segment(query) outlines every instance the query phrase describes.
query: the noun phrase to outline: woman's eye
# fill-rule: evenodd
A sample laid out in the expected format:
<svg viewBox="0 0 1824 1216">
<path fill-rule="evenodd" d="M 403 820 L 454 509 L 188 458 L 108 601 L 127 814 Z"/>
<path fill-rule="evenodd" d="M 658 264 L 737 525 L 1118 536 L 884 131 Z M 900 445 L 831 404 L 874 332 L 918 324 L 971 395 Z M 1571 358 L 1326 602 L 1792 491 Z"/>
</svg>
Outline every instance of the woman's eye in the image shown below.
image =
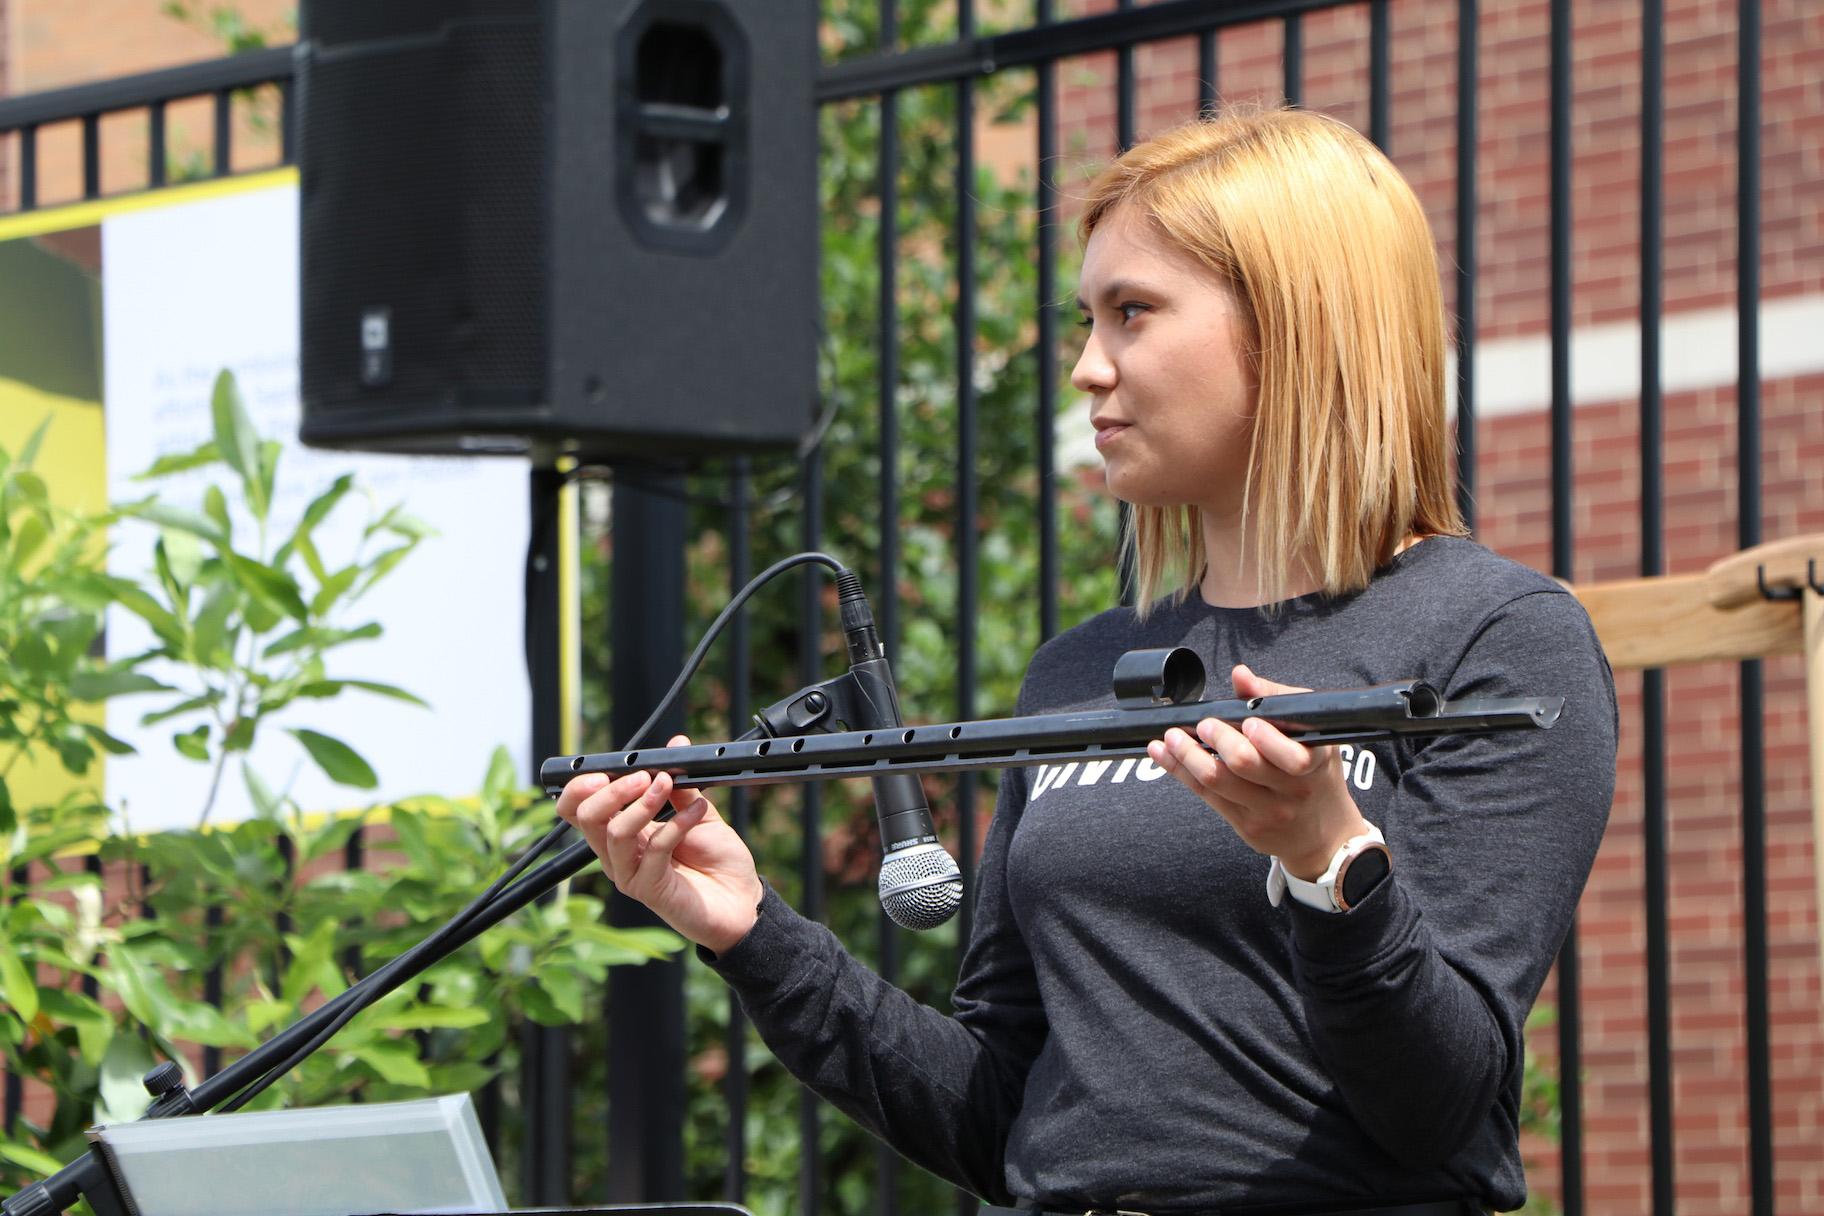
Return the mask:
<svg viewBox="0 0 1824 1216">
<path fill-rule="evenodd" d="M 1087 329 L 1092 327 L 1093 323 L 1089 315 L 1085 313 L 1080 315 L 1076 323 L 1080 327 Z"/>
<path fill-rule="evenodd" d="M 1147 305 L 1135 302 L 1127 302 L 1120 305 L 1119 309 L 1125 321 L 1131 321 L 1138 315 L 1147 310 Z"/>
</svg>

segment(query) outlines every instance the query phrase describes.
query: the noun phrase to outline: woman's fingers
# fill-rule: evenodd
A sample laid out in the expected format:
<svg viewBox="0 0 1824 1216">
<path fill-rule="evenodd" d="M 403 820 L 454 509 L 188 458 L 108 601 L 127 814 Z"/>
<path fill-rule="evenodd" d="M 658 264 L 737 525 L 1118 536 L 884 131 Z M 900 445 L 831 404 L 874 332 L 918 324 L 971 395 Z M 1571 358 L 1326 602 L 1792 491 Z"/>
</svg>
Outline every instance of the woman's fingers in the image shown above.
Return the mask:
<svg viewBox="0 0 1824 1216">
<path fill-rule="evenodd" d="M 1211 796 L 1221 776 L 1221 762 L 1181 729 L 1172 728 L 1159 740 L 1148 745 L 1148 755 L 1156 764 L 1203 796 Z"/>
<path fill-rule="evenodd" d="M 673 853 L 689 831 L 705 819 L 710 809 L 709 801 L 698 794 L 685 807 L 679 808 L 673 818 L 659 825 L 645 836 L 637 863 L 622 888 L 629 895 L 644 901 L 658 891 L 669 877 Z"/>
<path fill-rule="evenodd" d="M 626 884 L 638 868 L 648 834 L 646 830 L 659 812 L 667 806 L 673 786 L 670 775 L 662 772 L 654 776 L 643 774 L 632 775 L 645 778 L 645 787 L 638 797 L 614 814 L 605 826 L 606 854 L 604 860 L 610 876 L 619 888 L 626 892 Z"/>
</svg>

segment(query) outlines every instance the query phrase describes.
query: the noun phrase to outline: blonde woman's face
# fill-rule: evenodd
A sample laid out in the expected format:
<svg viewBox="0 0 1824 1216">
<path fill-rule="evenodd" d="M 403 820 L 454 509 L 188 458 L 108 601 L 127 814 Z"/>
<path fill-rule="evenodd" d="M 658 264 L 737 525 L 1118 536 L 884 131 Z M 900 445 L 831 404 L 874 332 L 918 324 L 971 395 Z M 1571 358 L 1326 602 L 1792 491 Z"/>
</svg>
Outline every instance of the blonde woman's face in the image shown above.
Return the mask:
<svg viewBox="0 0 1824 1216">
<path fill-rule="evenodd" d="M 1226 284 L 1187 253 L 1167 242 L 1151 223 L 1123 205 L 1104 218 L 1086 244 L 1077 304 L 1090 326 L 1088 339 L 1070 380 L 1091 399 L 1091 417 L 1111 492 L 1123 501 L 1148 506 L 1198 505 L 1222 520 L 1238 518 L 1243 498 L 1257 388 L 1242 345 L 1246 315 Z"/>
</svg>

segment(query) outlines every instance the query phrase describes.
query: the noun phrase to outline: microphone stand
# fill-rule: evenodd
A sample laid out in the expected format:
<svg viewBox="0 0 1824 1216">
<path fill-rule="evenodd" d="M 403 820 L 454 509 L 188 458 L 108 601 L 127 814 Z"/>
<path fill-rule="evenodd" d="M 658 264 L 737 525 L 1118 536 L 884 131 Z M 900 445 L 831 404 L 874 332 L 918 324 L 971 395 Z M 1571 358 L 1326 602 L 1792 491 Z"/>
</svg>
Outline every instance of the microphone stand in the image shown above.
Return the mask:
<svg viewBox="0 0 1824 1216">
<path fill-rule="evenodd" d="M 263 1076 L 266 1071 L 310 1043 L 312 1052 L 327 1042 L 339 1017 L 356 1002 L 370 1006 L 585 869 L 595 860 L 588 843 L 578 840 L 525 878 L 506 888 L 453 931 L 440 930 L 195 1087 L 187 1090 L 175 1064 L 162 1064 L 147 1073 L 145 1083 L 155 1100 L 143 1119 L 206 1114 Z M 125 1189 L 104 1153 L 94 1147 L 76 1161 L 0 1202 L 3 1216 L 56 1216 L 86 1198 L 97 1216 L 132 1216 Z M 834 729 L 835 722 L 850 720 L 859 710 L 864 693 L 850 672 L 799 691 L 756 716 L 757 727 L 741 738 L 759 738 L 767 729 Z"/>
</svg>

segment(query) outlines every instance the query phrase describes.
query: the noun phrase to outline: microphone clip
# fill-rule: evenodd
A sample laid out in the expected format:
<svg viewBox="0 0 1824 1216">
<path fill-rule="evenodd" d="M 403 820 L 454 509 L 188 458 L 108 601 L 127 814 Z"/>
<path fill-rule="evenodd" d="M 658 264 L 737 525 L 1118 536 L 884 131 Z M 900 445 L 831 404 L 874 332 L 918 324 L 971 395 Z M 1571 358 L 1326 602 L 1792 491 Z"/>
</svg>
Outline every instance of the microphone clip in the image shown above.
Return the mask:
<svg viewBox="0 0 1824 1216">
<path fill-rule="evenodd" d="M 836 732 L 858 723 L 877 721 L 875 706 L 879 693 L 865 688 L 856 671 L 852 670 L 826 680 L 804 687 L 753 715 L 756 732 L 748 737 L 774 737 Z"/>
</svg>

